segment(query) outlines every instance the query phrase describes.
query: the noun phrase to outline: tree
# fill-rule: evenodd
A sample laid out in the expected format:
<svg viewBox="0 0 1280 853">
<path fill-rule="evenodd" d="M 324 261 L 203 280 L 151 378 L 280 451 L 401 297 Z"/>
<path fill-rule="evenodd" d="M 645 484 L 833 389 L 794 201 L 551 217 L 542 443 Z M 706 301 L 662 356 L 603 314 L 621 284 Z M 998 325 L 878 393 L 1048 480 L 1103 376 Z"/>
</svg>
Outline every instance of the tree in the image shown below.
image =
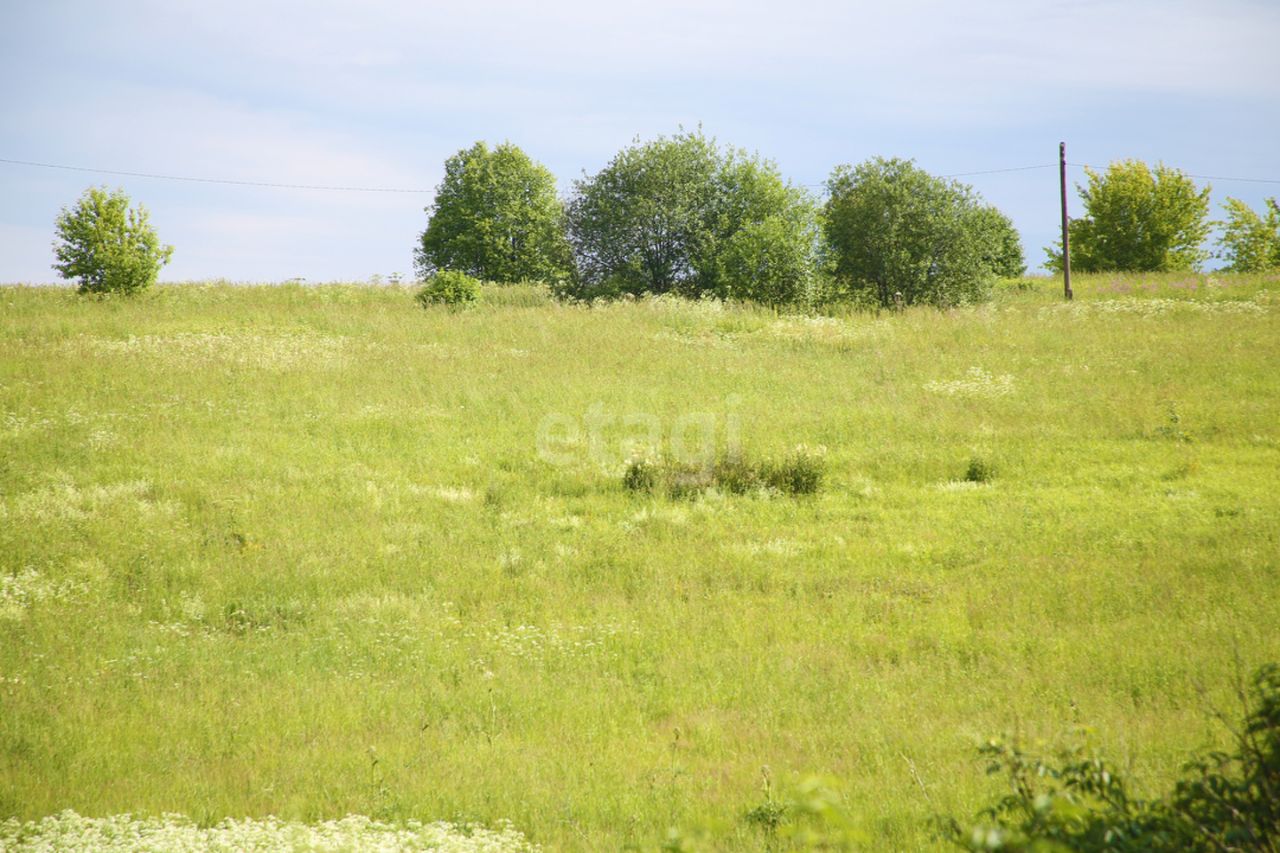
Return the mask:
<svg viewBox="0 0 1280 853">
<path fill-rule="evenodd" d="M 64 278 L 78 280 L 80 293 L 133 293 L 151 286 L 172 255 L 173 247 L 161 244 L 144 207 L 131 208 L 128 196 L 121 190 L 110 191 L 103 187 L 87 189 L 72 209 L 63 208 L 55 222 L 57 237 L 53 247 L 57 262 L 52 267 Z"/>
<path fill-rule="evenodd" d="M 834 276 L 849 292 L 869 292 L 885 307 L 899 300 L 907 304 L 953 305 L 985 299 L 1008 234 L 972 189 L 962 184 L 931 175 L 907 160 L 875 158 L 854 167 L 838 165 L 827 182 L 829 196 L 823 216 L 824 237 L 834 265 Z"/>
<path fill-rule="evenodd" d="M 815 254 L 819 239 L 816 205 L 808 191 L 785 182 L 774 164 L 736 150 L 723 155 L 717 177 L 717 209 L 713 226 L 699 245 L 699 252 L 694 261 L 699 291 L 727 298 L 749 300 L 775 306 L 810 302 L 815 272 Z"/>
<path fill-rule="evenodd" d="M 1226 269 L 1237 272 L 1257 272 L 1280 268 L 1280 205 L 1275 198 L 1267 199 L 1266 217 L 1261 216 L 1240 200 L 1229 197 L 1224 205 L 1229 219 L 1223 224 L 1224 230 L 1218 241 L 1220 249 L 1218 256 L 1228 262 Z"/>
<path fill-rule="evenodd" d="M 570 256 L 563 232 L 563 208 L 556 194 L 555 179 L 549 170 L 529 158 L 519 147 L 505 142 L 492 150 L 482 141 L 446 160 L 445 175 L 432 206 L 426 209 L 430 217 L 414 259 L 419 273 L 424 279 L 438 270 L 456 270 L 481 279 L 504 282 L 531 281 L 555 281 L 570 274 Z"/>
<path fill-rule="evenodd" d="M 1143 271 L 1195 271 L 1210 254 L 1201 247 L 1209 233 L 1208 216 L 1210 187 L 1198 190 L 1193 180 L 1182 172 L 1159 163 L 1153 171 L 1141 160 L 1126 160 L 1112 163 L 1104 174 L 1087 167 L 1088 187 L 1077 186 L 1087 214 L 1070 222 L 1071 267 L 1078 272 Z M 1049 269 L 1061 269 L 1061 243 L 1047 249 Z"/>
<path fill-rule="evenodd" d="M 983 256 L 994 274 L 1002 278 L 1016 278 L 1022 276 L 1026 270 L 1025 258 L 1019 234 L 1009 217 L 994 206 L 987 206 L 978 213 L 990 235 L 983 241 L 987 248 Z"/>
<path fill-rule="evenodd" d="M 617 154 L 598 174 L 578 181 L 568 209 L 569 234 L 575 254 L 578 278 L 565 295 L 584 299 L 632 294 L 675 292 L 695 296 L 707 294 L 780 303 L 799 299 L 811 274 L 816 231 L 814 206 L 805 192 L 784 182 L 774 163 L 736 149 L 722 149 L 699 131 L 635 143 Z"/>
</svg>

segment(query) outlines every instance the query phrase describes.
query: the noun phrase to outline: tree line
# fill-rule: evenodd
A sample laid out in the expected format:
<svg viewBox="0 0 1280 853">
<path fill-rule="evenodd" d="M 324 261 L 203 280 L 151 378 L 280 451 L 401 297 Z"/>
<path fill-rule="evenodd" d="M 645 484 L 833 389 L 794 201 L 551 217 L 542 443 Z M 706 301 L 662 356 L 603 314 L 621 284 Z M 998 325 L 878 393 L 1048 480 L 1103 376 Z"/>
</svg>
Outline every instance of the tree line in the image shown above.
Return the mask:
<svg viewBox="0 0 1280 853">
<path fill-rule="evenodd" d="M 479 281 L 546 283 L 559 298 L 584 301 L 653 294 L 747 300 L 780 307 L 852 302 L 885 306 L 923 304 L 945 307 L 985 300 L 997 279 L 1021 276 L 1026 268 L 1021 240 L 1010 219 L 967 184 L 930 174 L 910 160 L 878 157 L 832 170 L 823 200 L 784 179 L 774 161 L 719 143 L 698 131 L 633 141 L 594 175 L 582 175 L 562 201 L 553 174 L 516 145 L 476 143 L 450 157 L 415 250 L 416 271 L 429 285 L 424 301 L 464 301 Z M 1231 271 L 1280 270 L 1280 205 L 1272 198 L 1261 215 L 1239 199 L 1227 198 L 1224 222 L 1209 221 L 1209 192 L 1178 169 L 1125 159 L 1101 171 L 1086 168 L 1087 184 L 1078 188 L 1086 213 L 1071 222 L 1071 265 L 1077 272 L 1198 270 L 1212 254 L 1203 246 L 1214 224 L 1222 227 L 1217 254 Z M 55 270 L 87 292 L 134 292 L 153 283 L 173 249 L 160 243 L 143 207 L 133 208 L 124 192 L 92 187 L 56 221 Z M 1047 248 L 1047 268 L 1062 269 L 1061 243 Z"/>
<path fill-rule="evenodd" d="M 855 167 L 839 166 L 827 181 L 827 201 L 785 180 L 774 162 L 741 149 L 726 147 L 699 131 L 635 142 L 615 155 L 598 173 L 576 180 L 566 202 L 558 198 L 552 173 L 509 142 L 492 148 L 481 142 L 450 157 L 416 253 L 417 272 L 427 280 L 442 271 L 461 272 L 478 279 L 503 282 L 527 280 L 547 282 L 561 298 L 585 301 L 651 294 L 748 300 L 775 306 L 867 300 L 882 303 L 952 305 L 985 299 L 996 276 L 1019 276 L 1026 270 L 1020 239 L 1009 218 L 962 183 L 930 175 L 909 160 L 876 158 Z"/>
</svg>

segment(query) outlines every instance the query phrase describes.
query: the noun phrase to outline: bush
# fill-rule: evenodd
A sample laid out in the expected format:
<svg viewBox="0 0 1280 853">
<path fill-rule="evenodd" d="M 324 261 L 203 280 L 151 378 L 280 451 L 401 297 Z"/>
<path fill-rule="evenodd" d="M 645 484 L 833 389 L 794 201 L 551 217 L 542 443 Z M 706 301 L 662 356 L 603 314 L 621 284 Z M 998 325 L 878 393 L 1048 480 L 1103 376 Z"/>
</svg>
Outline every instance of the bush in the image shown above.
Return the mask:
<svg viewBox="0 0 1280 853">
<path fill-rule="evenodd" d="M 629 462 L 623 476 L 623 486 L 630 491 L 636 491 L 651 492 L 657 484 L 657 469 L 653 463 L 645 459 L 636 459 Z"/>
<path fill-rule="evenodd" d="M 463 307 L 476 302 L 480 291 L 481 282 L 465 273 L 451 270 L 442 270 L 437 272 L 428 279 L 425 285 L 414 297 L 424 307 L 442 304 L 455 307 Z"/>
<path fill-rule="evenodd" d="M 870 291 L 881 306 L 928 304 L 944 307 L 987 299 L 1007 234 L 972 189 L 960 183 L 932 176 L 906 160 L 877 158 L 855 167 L 837 166 L 827 183 L 829 197 L 824 210 L 823 233 L 836 275 L 851 292 Z"/>
<path fill-rule="evenodd" d="M 557 281 L 570 275 L 571 258 L 563 230 L 563 209 L 556 193 L 555 176 L 514 145 L 505 142 L 492 150 L 482 141 L 446 160 L 445 176 L 429 209 L 430 220 L 414 257 L 419 273 L 425 277 L 445 269 L 460 271 L 486 280 L 507 283 L 526 281 Z"/>
<path fill-rule="evenodd" d="M 806 495 L 816 493 L 821 485 L 826 464 L 821 456 L 802 447 L 794 450 L 781 461 L 762 466 L 760 475 L 761 479 L 768 487 L 789 495 Z"/>
<path fill-rule="evenodd" d="M 823 455 L 800 446 L 780 461 L 765 460 L 754 462 L 738 454 L 729 454 L 705 465 L 643 459 L 632 460 L 623 473 L 623 487 L 630 491 L 647 492 L 661 491 L 673 499 L 693 497 L 712 488 L 739 495 L 768 489 L 790 496 L 810 495 L 819 491 L 825 472 Z"/>
<path fill-rule="evenodd" d="M 1076 272 L 1151 271 L 1196 271 L 1209 254 L 1201 247 L 1209 233 L 1209 188 L 1199 191 L 1193 180 L 1180 171 L 1159 163 L 1153 171 L 1142 161 L 1128 160 L 1112 163 L 1104 174 L 1087 168 L 1088 188 L 1077 187 L 1087 212 L 1084 217 L 1070 220 L 1071 267 Z M 1047 249 L 1047 266 L 1058 271 L 1063 267 L 1061 242 Z"/>
<path fill-rule="evenodd" d="M 981 483 L 987 483 L 994 479 L 996 474 L 995 466 L 989 461 L 979 456 L 972 456 L 969 462 L 964 478 L 966 482 Z"/>
<path fill-rule="evenodd" d="M 1019 234 L 1010 219 L 995 206 L 987 206 L 980 211 L 979 218 L 988 233 L 983 240 L 984 250 L 984 260 L 996 276 L 1006 279 L 1016 279 L 1022 276 L 1026 270 L 1025 258 Z"/>
<path fill-rule="evenodd" d="M 1280 268 L 1280 205 L 1275 198 L 1268 199 L 1265 219 L 1243 202 L 1234 198 L 1228 198 L 1224 206 L 1228 216 L 1218 243 L 1221 250 L 1217 256 L 1227 261 L 1227 270 L 1238 272 L 1261 272 Z"/>
<path fill-rule="evenodd" d="M 721 148 L 699 131 L 632 145 L 617 154 L 597 175 L 578 181 L 568 208 L 568 229 L 576 260 L 577 277 L 557 290 L 560 296 L 583 300 L 633 295 L 676 293 L 684 295 L 752 299 L 778 305 L 802 300 L 812 275 L 816 233 L 816 208 L 806 191 L 786 183 L 773 163 L 737 150 Z"/>
<path fill-rule="evenodd" d="M 1247 714 L 1242 729 L 1232 732 L 1236 743 L 1232 753 L 1214 752 L 1190 762 L 1172 792 L 1161 799 L 1145 800 L 1135 797 L 1120 774 L 1102 758 L 1081 747 L 1062 750 L 1053 758 L 1034 757 L 1015 745 L 992 741 L 981 749 L 990 773 L 1006 775 L 1011 792 L 980 813 L 978 823 L 966 829 L 955 819 L 944 821 L 945 833 L 959 848 L 975 851 L 1187 851 L 1280 851 L 1280 666 L 1263 666 L 1252 679 L 1252 708 L 1248 693 L 1241 691 Z"/>
<path fill-rule="evenodd" d="M 161 244 L 144 207 L 131 208 L 128 196 L 121 190 L 109 191 L 105 188 L 88 188 L 73 209 L 63 208 L 55 223 L 57 235 L 54 250 L 58 262 L 52 266 L 63 278 L 78 280 L 80 293 L 112 293 L 131 294 L 150 287 L 172 255 L 173 247 Z"/>
</svg>

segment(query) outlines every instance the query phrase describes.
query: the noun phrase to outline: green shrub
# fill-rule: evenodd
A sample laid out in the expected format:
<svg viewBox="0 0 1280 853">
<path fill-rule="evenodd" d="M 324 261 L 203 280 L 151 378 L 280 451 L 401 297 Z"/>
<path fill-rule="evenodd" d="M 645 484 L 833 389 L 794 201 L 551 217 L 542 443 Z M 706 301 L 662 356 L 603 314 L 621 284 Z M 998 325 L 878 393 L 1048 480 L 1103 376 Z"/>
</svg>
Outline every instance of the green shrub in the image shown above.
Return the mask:
<svg viewBox="0 0 1280 853">
<path fill-rule="evenodd" d="M 441 270 L 432 275 L 414 298 L 424 307 L 442 304 L 455 307 L 462 307 L 476 302 L 481 288 L 481 282 L 464 273 L 451 270 Z"/>
<path fill-rule="evenodd" d="M 762 490 L 771 490 L 790 496 L 811 495 L 820 489 L 825 470 L 825 463 L 821 454 L 799 447 L 779 461 L 763 460 L 755 463 L 738 454 L 727 454 L 708 464 L 693 464 L 664 460 L 655 462 L 645 459 L 632 460 L 623 473 L 623 487 L 630 491 L 648 492 L 661 491 L 668 497 L 674 499 L 690 498 L 714 488 L 730 494 L 740 495 Z"/>
<path fill-rule="evenodd" d="M 1212 752 L 1185 765 L 1183 778 L 1167 796 L 1149 801 L 1135 797 L 1121 775 L 1101 757 L 1082 747 L 1059 750 L 1053 758 L 1043 758 L 1026 753 L 1017 745 L 992 740 L 980 750 L 987 763 L 988 773 L 1007 776 L 1010 792 L 980 813 L 977 824 L 966 828 L 954 819 L 943 820 L 944 834 L 960 848 L 973 851 L 1088 851 L 1168 851 L 1280 851 L 1280 666 L 1264 665 L 1252 678 L 1252 699 L 1242 690 L 1246 711 L 1244 726 L 1234 731 L 1234 752 Z"/>
<path fill-rule="evenodd" d="M 987 483 L 995 478 L 996 470 L 994 464 L 982 457 L 974 455 L 970 460 L 964 477 L 965 481 L 976 483 Z"/>
<path fill-rule="evenodd" d="M 150 287 L 172 255 L 173 247 L 161 244 L 144 207 L 131 208 L 128 196 L 121 190 L 109 191 L 105 188 L 89 188 L 72 209 L 63 208 L 55 223 L 57 235 L 54 250 L 58 262 L 52 266 L 63 278 L 78 280 L 80 293 L 112 293 L 131 294 Z"/>
<path fill-rule="evenodd" d="M 817 492 L 821 485 L 825 468 L 825 463 L 821 455 L 802 447 L 794 450 L 780 462 L 761 465 L 760 476 L 765 485 L 784 494 L 793 495 L 809 495 Z"/>
<path fill-rule="evenodd" d="M 657 467 L 650 461 L 646 459 L 635 459 L 628 463 L 623 476 L 623 486 L 630 491 L 651 492 L 657 484 L 658 474 Z"/>
<path fill-rule="evenodd" d="M 758 467 L 753 465 L 739 454 L 728 454 L 717 460 L 713 469 L 713 478 L 720 487 L 732 494 L 745 494 L 759 489 L 763 485 Z"/>
</svg>

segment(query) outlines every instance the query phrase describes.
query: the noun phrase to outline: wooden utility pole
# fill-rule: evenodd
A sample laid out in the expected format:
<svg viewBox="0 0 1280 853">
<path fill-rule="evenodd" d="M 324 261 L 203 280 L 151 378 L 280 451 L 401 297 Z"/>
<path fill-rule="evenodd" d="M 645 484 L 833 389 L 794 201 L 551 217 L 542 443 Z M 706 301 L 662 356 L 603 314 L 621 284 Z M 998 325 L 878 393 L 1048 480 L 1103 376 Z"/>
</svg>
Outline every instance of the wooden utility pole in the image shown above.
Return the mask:
<svg viewBox="0 0 1280 853">
<path fill-rule="evenodd" d="M 1067 300 L 1072 300 L 1073 296 L 1070 275 L 1069 224 L 1067 201 L 1067 188 L 1065 142 L 1060 142 L 1060 177 L 1061 199 L 1061 218 L 1063 259 L 1064 295 Z"/>
</svg>

